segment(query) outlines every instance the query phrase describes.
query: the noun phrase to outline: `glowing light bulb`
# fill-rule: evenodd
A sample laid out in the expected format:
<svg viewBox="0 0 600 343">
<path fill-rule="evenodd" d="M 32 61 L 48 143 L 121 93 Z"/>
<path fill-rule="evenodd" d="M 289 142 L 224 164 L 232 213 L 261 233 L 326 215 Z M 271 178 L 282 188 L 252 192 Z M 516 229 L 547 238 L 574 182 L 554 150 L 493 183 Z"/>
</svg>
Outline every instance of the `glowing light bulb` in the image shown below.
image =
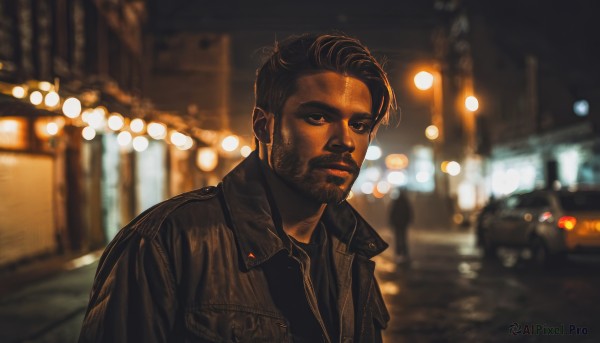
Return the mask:
<svg viewBox="0 0 600 343">
<path fill-rule="evenodd" d="M 467 109 L 468 110 L 472 112 L 477 111 L 478 107 L 479 109 L 479 104 L 478 99 L 474 96 L 468 96 L 465 100 L 465 106 Z"/>
<path fill-rule="evenodd" d="M 131 131 L 135 132 L 136 133 L 141 133 L 144 129 L 145 125 L 145 121 L 139 118 L 138 118 L 131 120 L 130 125 Z"/>
<path fill-rule="evenodd" d="M 54 91 L 50 91 L 52 92 L 47 93 L 44 99 L 44 102 L 45 106 L 49 107 L 53 107 L 57 106 L 60 102 L 60 96 Z"/>
<path fill-rule="evenodd" d="M 26 93 L 26 91 L 24 87 L 20 86 L 14 86 L 12 90 L 12 95 L 16 98 L 21 99 L 25 97 Z"/>
<path fill-rule="evenodd" d="M 459 163 L 455 161 L 450 161 L 446 166 L 447 173 L 450 175 L 455 176 L 459 174 L 461 170 L 461 167 Z"/>
<path fill-rule="evenodd" d="M 35 91 L 30 94 L 30 98 L 29 98 L 31 103 L 36 106 L 41 104 L 43 100 L 43 96 L 41 92 L 37 91 Z"/>
<path fill-rule="evenodd" d="M 186 135 L 183 134 L 177 131 L 173 131 L 171 134 L 170 139 L 171 143 L 176 146 L 183 146 L 186 142 Z"/>
<path fill-rule="evenodd" d="M 216 167 L 218 163 L 218 157 L 217 152 L 212 148 L 208 147 L 198 148 L 196 162 L 199 169 L 203 171 L 208 172 L 213 171 Z"/>
<path fill-rule="evenodd" d="M 167 129 L 165 125 L 160 123 L 154 122 L 152 122 L 148 124 L 147 129 L 148 134 L 153 138 L 157 140 L 166 138 Z"/>
<path fill-rule="evenodd" d="M 38 88 L 43 91 L 47 92 L 51 90 L 52 88 L 52 84 L 50 82 L 44 81 L 42 81 L 38 83 Z"/>
<path fill-rule="evenodd" d="M 120 132 L 117 136 L 117 141 L 119 145 L 123 147 L 127 146 L 131 143 L 132 139 L 132 135 L 128 132 L 126 131 L 122 131 L 124 132 Z"/>
<path fill-rule="evenodd" d="M 433 141 L 439 137 L 439 130 L 437 126 L 433 125 L 430 125 L 426 128 L 425 133 L 425 134 L 428 139 Z"/>
<path fill-rule="evenodd" d="M 49 122 L 46 126 L 46 132 L 51 136 L 57 135 L 59 128 L 57 124 L 58 123 L 53 122 Z"/>
<path fill-rule="evenodd" d="M 105 122 L 105 117 L 106 113 L 105 109 L 101 107 L 97 107 L 88 115 L 87 119 L 87 123 L 92 127 L 97 130 L 102 128 L 104 126 Z"/>
<path fill-rule="evenodd" d="M 110 115 L 108 119 L 107 124 L 110 130 L 117 131 L 123 128 L 124 124 L 124 120 L 121 114 L 115 112 Z"/>
<path fill-rule="evenodd" d="M 81 113 L 82 108 L 81 106 L 81 102 L 76 98 L 71 97 L 71 98 L 66 99 L 64 103 L 63 102 L 62 110 L 65 116 L 69 118 L 74 118 L 78 117 Z"/>
<path fill-rule="evenodd" d="M 193 139 L 189 136 L 185 136 L 185 142 L 181 145 L 175 146 L 180 150 L 188 150 L 192 148 L 193 146 Z"/>
<path fill-rule="evenodd" d="M 377 145 L 372 145 L 368 147 L 365 159 L 370 160 L 378 160 L 382 155 L 381 147 L 380 149 Z"/>
<path fill-rule="evenodd" d="M 86 126 L 82 131 L 82 135 L 84 139 L 88 140 L 88 141 L 93 139 L 96 135 L 96 130 L 89 126 Z"/>
<path fill-rule="evenodd" d="M 425 71 L 421 71 L 415 75 L 414 80 L 415 86 L 420 90 L 427 90 L 431 88 L 433 84 L 434 78 L 433 74 L 430 73 Z"/>
<path fill-rule="evenodd" d="M 149 142 L 147 138 L 143 136 L 139 136 L 134 138 L 132 143 L 133 147 L 136 151 L 141 152 L 145 151 L 148 147 L 149 146 Z"/>
<path fill-rule="evenodd" d="M 245 157 L 249 156 L 252 151 L 252 148 L 250 146 L 244 145 L 240 150 L 241 155 L 244 157 Z"/>
<path fill-rule="evenodd" d="M 229 152 L 233 151 L 237 148 L 239 144 L 239 140 L 237 136 L 233 135 L 231 135 L 224 138 L 221 145 L 224 150 Z"/>
</svg>

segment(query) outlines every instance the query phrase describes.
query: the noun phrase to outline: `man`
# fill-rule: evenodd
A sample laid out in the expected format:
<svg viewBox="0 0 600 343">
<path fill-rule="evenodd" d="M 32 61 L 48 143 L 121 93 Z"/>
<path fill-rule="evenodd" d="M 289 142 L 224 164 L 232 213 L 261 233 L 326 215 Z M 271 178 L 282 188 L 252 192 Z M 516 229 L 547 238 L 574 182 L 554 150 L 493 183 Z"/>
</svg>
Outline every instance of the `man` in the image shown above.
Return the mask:
<svg viewBox="0 0 600 343">
<path fill-rule="evenodd" d="M 79 342 L 343 342 L 381 342 L 381 329 L 386 327 L 389 317 L 373 273 L 375 264 L 369 260 L 388 246 L 345 200 L 357 176 L 368 146 L 381 122 L 387 120 L 394 97 L 385 73 L 366 48 L 356 40 L 342 35 L 304 35 L 291 38 L 276 46 L 271 56 L 258 71 L 255 87 L 256 103 L 253 114 L 253 129 L 258 145 L 257 150 L 227 175 L 217 187 L 208 187 L 172 198 L 143 213 L 118 233 L 101 258 Z"/>
<path fill-rule="evenodd" d="M 409 226 L 412 221 L 413 213 L 407 194 L 406 188 L 400 188 L 397 198 L 393 200 L 389 210 L 389 222 L 394 231 L 395 241 L 395 262 L 399 264 L 409 264 L 410 261 L 407 235 Z"/>
</svg>

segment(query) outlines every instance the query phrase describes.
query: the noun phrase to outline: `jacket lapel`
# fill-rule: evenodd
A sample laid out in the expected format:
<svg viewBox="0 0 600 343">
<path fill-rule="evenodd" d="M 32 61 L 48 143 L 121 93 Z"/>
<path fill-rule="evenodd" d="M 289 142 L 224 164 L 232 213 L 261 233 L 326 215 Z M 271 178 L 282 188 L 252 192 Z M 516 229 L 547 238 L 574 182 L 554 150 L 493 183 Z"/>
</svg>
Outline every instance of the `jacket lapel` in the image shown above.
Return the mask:
<svg viewBox="0 0 600 343">
<path fill-rule="evenodd" d="M 243 261 L 248 269 L 259 265 L 287 246 L 280 238 L 276 224 L 273 218 L 278 218 L 276 206 L 271 203 L 267 184 L 259 164 L 260 160 L 255 151 L 224 177 L 222 184 L 223 195 L 233 230 L 237 238 Z M 370 258 L 384 251 L 388 246 L 375 231 L 347 202 L 343 201 L 339 204 L 328 205 L 323 216 L 323 220 L 329 232 L 347 245 L 349 254 L 355 252 Z"/>
</svg>

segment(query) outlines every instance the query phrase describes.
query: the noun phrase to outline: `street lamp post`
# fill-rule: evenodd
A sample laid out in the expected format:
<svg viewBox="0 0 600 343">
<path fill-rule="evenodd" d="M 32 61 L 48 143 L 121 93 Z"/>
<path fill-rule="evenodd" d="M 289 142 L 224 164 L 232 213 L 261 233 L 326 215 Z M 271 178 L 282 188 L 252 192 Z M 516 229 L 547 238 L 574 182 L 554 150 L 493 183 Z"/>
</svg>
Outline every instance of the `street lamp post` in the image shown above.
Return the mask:
<svg viewBox="0 0 600 343">
<path fill-rule="evenodd" d="M 425 134 L 428 139 L 432 141 L 433 149 L 433 157 L 435 169 L 434 173 L 435 191 L 438 196 L 443 199 L 446 195 L 446 185 L 444 173 L 440 173 L 439 166 L 441 162 L 441 145 L 444 141 L 443 99 L 442 75 L 438 64 L 434 64 L 431 71 L 421 71 L 416 74 L 414 78 L 414 84 L 420 90 L 425 91 L 431 89 L 432 94 L 431 115 L 431 125 L 427 127 Z"/>
</svg>

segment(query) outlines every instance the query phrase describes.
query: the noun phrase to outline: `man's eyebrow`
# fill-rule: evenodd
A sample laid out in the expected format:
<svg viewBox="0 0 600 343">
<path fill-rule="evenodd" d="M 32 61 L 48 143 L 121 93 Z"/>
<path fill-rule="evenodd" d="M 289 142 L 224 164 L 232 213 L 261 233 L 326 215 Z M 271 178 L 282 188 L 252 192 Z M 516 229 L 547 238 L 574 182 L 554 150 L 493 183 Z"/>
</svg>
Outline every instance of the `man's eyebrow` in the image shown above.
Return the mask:
<svg viewBox="0 0 600 343">
<path fill-rule="evenodd" d="M 316 109 L 339 116 L 341 115 L 340 111 L 336 108 L 331 106 L 326 103 L 319 101 L 310 101 L 299 104 L 299 110 L 308 109 Z M 352 115 L 353 118 L 358 119 L 364 119 L 373 120 L 374 118 L 373 114 L 366 112 L 357 112 Z"/>
</svg>

